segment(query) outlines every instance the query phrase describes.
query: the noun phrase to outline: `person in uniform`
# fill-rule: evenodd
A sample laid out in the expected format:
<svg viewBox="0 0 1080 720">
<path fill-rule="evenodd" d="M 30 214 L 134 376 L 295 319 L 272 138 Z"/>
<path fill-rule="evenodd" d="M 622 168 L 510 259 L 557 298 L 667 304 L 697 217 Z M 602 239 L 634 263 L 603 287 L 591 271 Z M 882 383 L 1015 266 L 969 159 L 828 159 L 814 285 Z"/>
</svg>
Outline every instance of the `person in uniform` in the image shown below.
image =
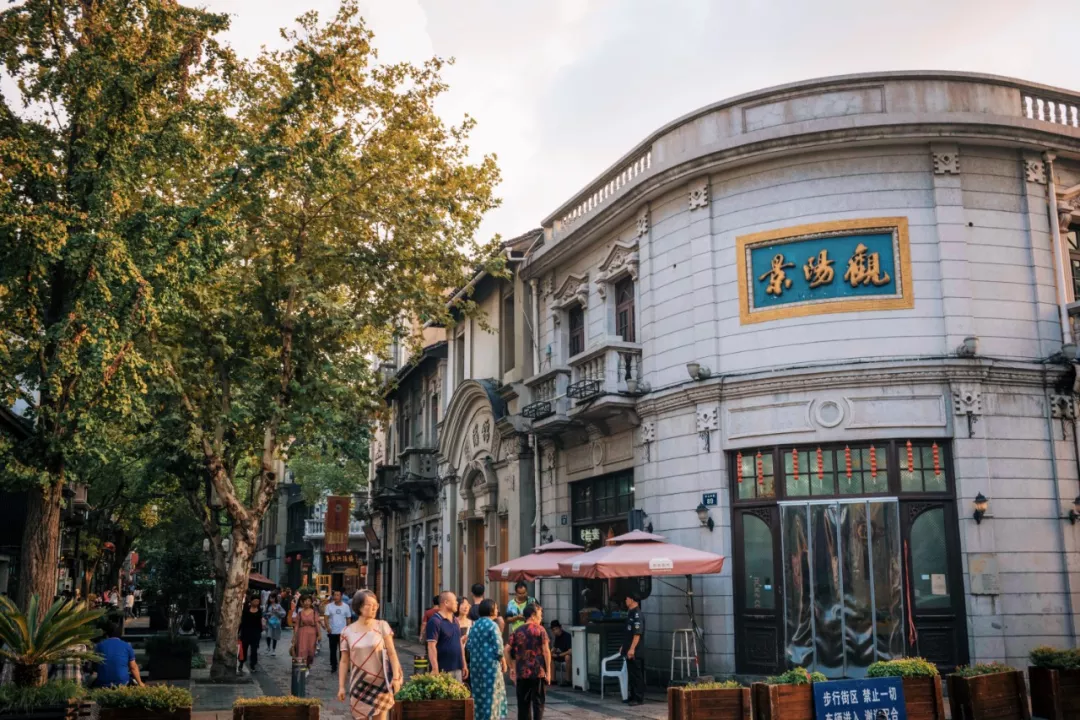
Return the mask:
<svg viewBox="0 0 1080 720">
<path fill-rule="evenodd" d="M 644 641 L 645 627 L 639 599 L 634 592 L 626 597 L 625 602 L 628 611 L 625 629 L 626 639 L 620 650 L 626 661 L 628 680 L 628 697 L 627 702 L 632 706 L 639 706 L 645 703 L 645 674 Z"/>
</svg>

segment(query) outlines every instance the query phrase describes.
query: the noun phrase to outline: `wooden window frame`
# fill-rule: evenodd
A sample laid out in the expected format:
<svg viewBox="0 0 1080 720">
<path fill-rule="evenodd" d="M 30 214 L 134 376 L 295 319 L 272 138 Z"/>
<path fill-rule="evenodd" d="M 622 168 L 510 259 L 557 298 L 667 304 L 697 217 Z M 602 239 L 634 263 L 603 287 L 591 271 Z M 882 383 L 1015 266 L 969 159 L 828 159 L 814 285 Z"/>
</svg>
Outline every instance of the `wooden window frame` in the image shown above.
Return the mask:
<svg viewBox="0 0 1080 720">
<path fill-rule="evenodd" d="M 568 357 L 573 357 L 585 351 L 585 327 L 586 323 L 585 314 L 585 308 L 580 305 L 575 303 L 567 308 L 567 341 Z M 575 316 L 579 316 L 581 320 L 580 325 L 575 327 L 574 322 Z"/>
<path fill-rule="evenodd" d="M 636 342 L 636 284 L 631 276 L 627 276 L 614 283 L 615 309 L 615 334 L 621 337 L 626 342 Z M 625 322 L 620 321 L 625 312 Z M 624 292 L 629 285 L 629 294 Z M 624 293 L 629 296 L 624 298 Z"/>
</svg>

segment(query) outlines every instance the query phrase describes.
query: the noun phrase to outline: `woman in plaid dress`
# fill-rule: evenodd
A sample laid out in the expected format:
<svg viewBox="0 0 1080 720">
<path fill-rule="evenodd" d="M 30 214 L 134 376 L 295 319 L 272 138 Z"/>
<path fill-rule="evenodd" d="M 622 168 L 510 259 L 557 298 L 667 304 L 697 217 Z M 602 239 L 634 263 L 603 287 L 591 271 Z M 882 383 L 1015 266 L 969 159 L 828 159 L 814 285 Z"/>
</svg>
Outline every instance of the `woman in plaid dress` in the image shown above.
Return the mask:
<svg viewBox="0 0 1080 720">
<path fill-rule="evenodd" d="M 354 596 L 350 605 L 358 619 L 344 629 L 340 639 L 341 657 L 350 660 L 339 664 L 339 681 L 338 700 L 344 702 L 347 697 L 353 720 L 384 720 L 394 704 L 394 695 L 401 687 L 403 675 L 401 665 L 394 646 L 392 631 L 387 623 L 376 619 L 378 604 L 375 594 L 368 590 L 360 590 Z"/>
</svg>

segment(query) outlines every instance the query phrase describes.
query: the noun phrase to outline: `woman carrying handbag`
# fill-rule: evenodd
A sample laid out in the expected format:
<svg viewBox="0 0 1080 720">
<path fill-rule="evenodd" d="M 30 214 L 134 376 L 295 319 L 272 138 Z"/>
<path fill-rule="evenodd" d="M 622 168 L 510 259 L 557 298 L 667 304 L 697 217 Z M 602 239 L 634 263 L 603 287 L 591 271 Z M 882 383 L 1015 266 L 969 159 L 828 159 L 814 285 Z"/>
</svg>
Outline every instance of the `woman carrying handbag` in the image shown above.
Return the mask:
<svg viewBox="0 0 1080 720">
<path fill-rule="evenodd" d="M 340 639 L 342 661 L 339 665 L 339 679 L 338 700 L 345 703 L 347 697 L 353 720 L 385 720 L 388 712 L 394 705 L 394 695 L 401 687 L 403 674 L 393 641 L 393 632 L 385 621 L 377 620 L 378 602 L 374 593 L 368 590 L 361 590 L 354 595 L 350 606 L 358 619 L 344 629 Z"/>
</svg>

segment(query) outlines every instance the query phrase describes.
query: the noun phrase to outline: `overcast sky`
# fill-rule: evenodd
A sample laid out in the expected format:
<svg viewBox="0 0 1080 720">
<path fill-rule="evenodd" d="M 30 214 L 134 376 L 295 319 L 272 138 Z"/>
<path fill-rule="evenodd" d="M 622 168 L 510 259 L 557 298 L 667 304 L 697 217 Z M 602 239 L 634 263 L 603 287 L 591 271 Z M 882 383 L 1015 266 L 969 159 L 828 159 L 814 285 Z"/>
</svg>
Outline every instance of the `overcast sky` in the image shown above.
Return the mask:
<svg viewBox="0 0 1080 720">
<path fill-rule="evenodd" d="M 1068 2 L 1039 0 L 683 0 L 360 0 L 382 60 L 422 60 L 433 55 L 457 58 L 445 75 L 451 88 L 439 111 L 448 122 L 458 122 L 465 112 L 479 121 L 470 145 L 475 153 L 497 153 L 503 175 L 501 207 L 490 214 L 481 231 L 484 240 L 497 232 L 508 238 L 531 228 L 652 131 L 694 108 L 754 89 L 820 76 L 880 70 L 961 70 L 1000 74 L 1080 90 L 1080 41 L 1076 29 L 1079 16 Z M 254 55 L 263 44 L 280 44 L 277 30 L 308 8 L 327 18 L 338 6 L 337 0 L 201 0 L 211 9 L 234 15 L 230 41 L 243 55 Z"/>
</svg>

